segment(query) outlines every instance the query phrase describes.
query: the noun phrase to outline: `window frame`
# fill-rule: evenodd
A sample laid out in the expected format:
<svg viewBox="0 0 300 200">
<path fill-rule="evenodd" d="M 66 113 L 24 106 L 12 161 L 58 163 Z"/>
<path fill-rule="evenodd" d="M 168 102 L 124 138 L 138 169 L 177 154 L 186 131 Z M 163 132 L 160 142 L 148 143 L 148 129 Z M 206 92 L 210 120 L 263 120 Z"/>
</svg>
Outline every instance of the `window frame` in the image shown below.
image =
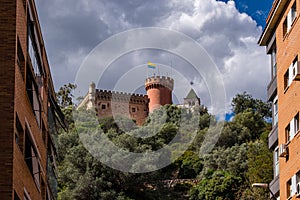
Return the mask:
<svg viewBox="0 0 300 200">
<path fill-rule="evenodd" d="M 40 159 L 41 157 L 32 134 L 31 129 L 30 130 L 27 120 L 26 122 L 25 131 L 25 135 L 24 154 L 24 160 L 34 181 L 36 186 L 39 191 L 41 190 L 41 178 L 42 180 L 41 174 L 42 170 L 41 168 Z"/>
<path fill-rule="evenodd" d="M 277 146 L 274 150 L 273 156 L 274 170 L 274 177 L 280 176 L 279 175 L 279 166 L 280 168 L 279 163 L 279 156 L 280 158 L 279 153 L 279 146 Z"/>
<path fill-rule="evenodd" d="M 286 186 L 287 198 L 289 198 L 293 196 L 293 190 L 292 179 L 290 179 L 286 182 Z"/>
<path fill-rule="evenodd" d="M 296 1 L 294 1 L 293 4 L 285 18 L 284 22 L 283 23 L 283 35 L 284 39 L 285 37 L 289 32 L 293 26 L 294 22 L 297 17 L 297 12 Z"/>
<path fill-rule="evenodd" d="M 273 101 L 273 121 L 272 119 L 273 123 L 273 126 L 276 126 L 278 122 L 278 96 L 276 96 Z"/>
</svg>

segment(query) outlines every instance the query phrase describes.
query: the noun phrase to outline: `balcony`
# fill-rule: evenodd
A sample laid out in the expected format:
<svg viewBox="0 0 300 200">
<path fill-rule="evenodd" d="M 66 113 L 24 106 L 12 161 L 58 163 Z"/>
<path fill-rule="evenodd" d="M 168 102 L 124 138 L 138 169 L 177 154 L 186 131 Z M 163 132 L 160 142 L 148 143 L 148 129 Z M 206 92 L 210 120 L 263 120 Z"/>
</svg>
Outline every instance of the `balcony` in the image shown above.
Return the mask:
<svg viewBox="0 0 300 200">
<path fill-rule="evenodd" d="M 269 149 L 273 148 L 278 142 L 278 124 L 277 124 L 275 125 L 274 125 L 271 131 L 268 136 L 268 145 Z"/>
<path fill-rule="evenodd" d="M 267 88 L 268 100 L 269 101 L 273 99 L 277 92 L 277 77 L 275 76 L 270 82 Z"/>
<path fill-rule="evenodd" d="M 279 189 L 279 176 L 276 176 L 270 183 L 269 185 L 270 191 L 274 194 L 278 193 Z"/>
</svg>

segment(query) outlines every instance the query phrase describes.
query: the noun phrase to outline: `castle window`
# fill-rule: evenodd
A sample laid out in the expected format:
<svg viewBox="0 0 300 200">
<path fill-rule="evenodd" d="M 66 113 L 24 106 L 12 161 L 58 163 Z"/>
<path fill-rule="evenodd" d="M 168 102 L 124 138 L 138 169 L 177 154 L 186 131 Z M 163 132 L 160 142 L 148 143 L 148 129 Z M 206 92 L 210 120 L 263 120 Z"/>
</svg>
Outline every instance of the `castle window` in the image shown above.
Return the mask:
<svg viewBox="0 0 300 200">
<path fill-rule="evenodd" d="M 132 112 L 136 112 L 136 108 L 134 106 L 132 109 Z"/>
<path fill-rule="evenodd" d="M 103 111 L 104 110 L 106 109 L 106 105 L 104 104 L 103 103 L 101 107 Z"/>
</svg>

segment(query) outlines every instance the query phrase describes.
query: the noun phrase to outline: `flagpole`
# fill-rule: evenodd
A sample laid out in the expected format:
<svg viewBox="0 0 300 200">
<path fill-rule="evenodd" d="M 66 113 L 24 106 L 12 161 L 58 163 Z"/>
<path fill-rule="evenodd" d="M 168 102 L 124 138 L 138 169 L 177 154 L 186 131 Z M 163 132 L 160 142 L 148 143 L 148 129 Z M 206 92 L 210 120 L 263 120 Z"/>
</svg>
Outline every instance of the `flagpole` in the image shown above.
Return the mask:
<svg viewBox="0 0 300 200">
<path fill-rule="evenodd" d="M 173 78 L 172 67 L 172 59 L 171 62 L 171 78 Z"/>
</svg>

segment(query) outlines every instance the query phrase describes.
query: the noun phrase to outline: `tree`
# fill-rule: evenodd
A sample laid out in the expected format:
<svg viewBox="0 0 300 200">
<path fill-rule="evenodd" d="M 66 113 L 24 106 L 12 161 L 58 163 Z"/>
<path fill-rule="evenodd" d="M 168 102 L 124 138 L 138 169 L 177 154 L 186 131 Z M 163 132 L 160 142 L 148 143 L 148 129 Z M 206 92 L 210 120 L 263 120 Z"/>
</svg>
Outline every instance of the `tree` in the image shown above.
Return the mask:
<svg viewBox="0 0 300 200">
<path fill-rule="evenodd" d="M 248 169 L 246 174 L 247 180 L 249 186 L 253 183 L 268 183 L 272 180 L 273 176 L 273 169 L 272 164 L 273 160 L 272 157 L 272 153 L 268 148 L 267 138 L 269 131 L 265 131 L 258 140 L 254 141 L 249 144 L 249 148 L 247 154 L 248 165 Z M 253 189 L 249 188 L 248 190 L 244 192 L 243 197 L 244 195 L 244 199 L 263 200 L 268 198 L 269 194 L 268 190 L 265 190 L 261 188 Z"/>
<path fill-rule="evenodd" d="M 120 200 L 139 199 L 189 199 L 245 199 L 254 200 L 251 196 L 266 198 L 267 193 L 263 194 L 264 191 L 256 191 L 251 188 L 251 182 L 269 182 L 272 172 L 272 157 L 267 146 L 267 137 L 269 126 L 265 121 L 267 107 L 264 102 L 254 99 L 246 93 L 236 96 L 232 103 L 236 112 L 234 119 L 230 122 L 226 122 L 218 142 L 212 151 L 199 157 L 199 151 L 208 131 L 214 132 L 214 128 L 208 129 L 210 123 L 221 127 L 224 122 L 219 122 L 202 107 L 196 108 L 193 115 L 189 110 L 179 108 L 173 105 L 166 105 L 154 111 L 143 126 L 139 127 L 135 126 L 131 119 L 121 117 L 116 119 L 111 117 L 98 119 L 94 110 L 79 109 L 75 110 L 72 101 L 72 91 L 76 86 L 70 84 L 60 88 L 57 96 L 64 113 L 69 116 L 69 131 L 62 131 L 59 135 L 59 169 L 58 173 L 59 189 L 59 199 L 64 200 L 73 199 L 77 200 L 90 199 L 116 199 Z M 99 135 L 99 128 L 117 146 L 129 152 L 139 153 L 158 150 L 169 144 L 175 136 L 179 137 L 173 145 L 182 145 L 181 141 L 187 141 L 191 133 L 196 134 L 194 141 L 187 151 L 169 152 L 170 156 L 166 154 L 163 159 L 165 160 L 181 155 L 174 163 L 162 169 L 153 172 L 141 174 L 125 173 L 107 167 L 89 153 L 98 152 L 105 148 L 105 144 L 101 144 L 88 151 L 80 140 L 87 142 L 102 141 Z M 118 163 L 123 166 L 127 165 L 131 169 L 144 169 L 146 162 L 148 168 L 155 167 L 156 159 L 146 155 L 132 164 L 122 162 Z M 193 183 L 185 184 L 178 184 L 173 188 L 167 185 L 165 181 L 170 179 L 195 179 L 202 180 L 197 184 Z M 109 151 L 108 159 L 119 158 L 120 154 Z M 212 134 L 211 142 L 216 142 L 218 137 Z M 87 133 L 81 136 L 79 140 L 79 133 Z"/>
<path fill-rule="evenodd" d="M 225 171 L 216 171 L 199 182 L 201 183 L 198 184 L 190 190 L 190 200 L 230 200 L 235 199 L 235 194 L 239 189 L 239 187 L 241 183 L 241 178 L 233 175 Z"/>
<path fill-rule="evenodd" d="M 251 95 L 245 92 L 241 93 L 243 94 L 238 94 L 233 98 L 232 102 L 233 112 L 236 114 L 241 113 L 248 109 L 249 109 L 260 114 L 263 118 L 269 118 L 272 116 L 271 109 L 271 104 L 269 103 L 263 102 L 263 101 L 258 99 L 254 99 Z"/>
<path fill-rule="evenodd" d="M 67 108 L 65 107 L 71 106 L 73 105 L 72 96 L 73 98 L 72 91 L 77 88 L 75 84 L 68 83 L 70 84 L 65 84 L 64 86 L 60 87 L 60 88 L 56 95 L 57 97 L 57 101 L 62 108 Z"/>
</svg>

